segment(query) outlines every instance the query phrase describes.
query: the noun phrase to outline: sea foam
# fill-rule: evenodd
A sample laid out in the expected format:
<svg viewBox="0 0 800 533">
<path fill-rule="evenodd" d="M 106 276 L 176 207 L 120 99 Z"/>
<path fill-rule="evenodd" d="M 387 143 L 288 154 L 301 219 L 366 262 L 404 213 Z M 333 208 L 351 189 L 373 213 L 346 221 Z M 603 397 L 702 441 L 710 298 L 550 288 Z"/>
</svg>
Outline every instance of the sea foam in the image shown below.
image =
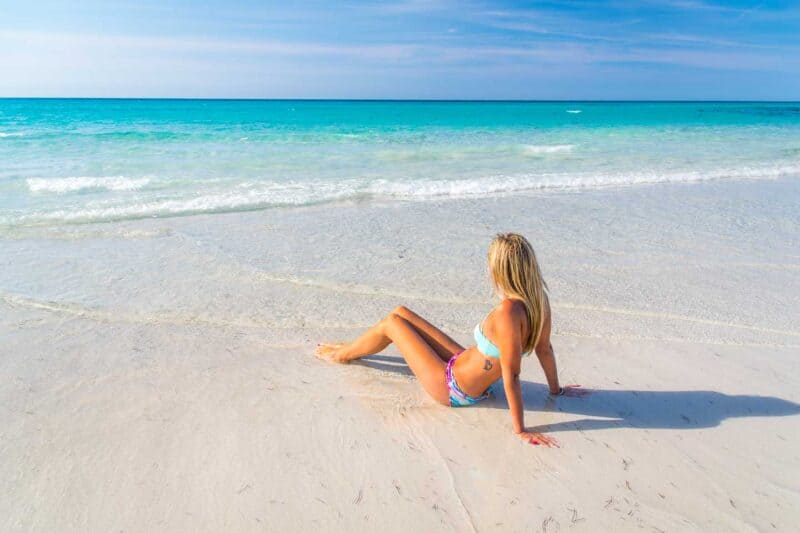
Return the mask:
<svg viewBox="0 0 800 533">
<path fill-rule="evenodd" d="M 575 145 L 567 144 L 559 144 L 557 145 L 525 145 L 523 148 L 523 152 L 527 155 L 536 155 L 571 152 Z"/>
<path fill-rule="evenodd" d="M 477 197 L 539 191 L 594 189 L 664 183 L 693 182 L 732 179 L 773 179 L 785 176 L 800 175 L 800 164 L 768 167 L 746 167 L 708 171 L 613 173 L 530 174 L 510 176 L 498 175 L 466 179 L 421 179 L 409 181 L 379 180 L 345 180 L 334 183 L 315 182 L 307 183 L 274 183 L 250 187 L 246 183 L 231 190 L 210 191 L 181 198 L 147 201 L 140 198 L 128 203 L 95 204 L 89 207 L 41 211 L 24 217 L 25 222 L 91 222 L 256 210 L 277 207 L 302 206 L 363 199 L 421 201 Z"/>
<path fill-rule="evenodd" d="M 450 180 L 420 180 L 404 182 L 379 180 L 367 188 L 368 195 L 376 197 L 387 196 L 396 198 L 419 199 L 448 197 L 457 198 L 540 190 L 554 190 L 595 189 L 664 183 L 694 182 L 733 179 L 774 179 L 786 176 L 800 175 L 800 164 L 756 167 L 746 167 L 700 171 L 679 171 L 666 173 L 655 171 L 645 171 L 625 173 L 615 172 L 602 172 L 535 174 L 508 176 L 499 175 L 476 179 Z"/>
<path fill-rule="evenodd" d="M 27 186 L 31 192 L 42 192 L 65 193 L 91 189 L 97 189 L 113 191 L 128 191 L 140 189 L 149 183 L 149 179 L 145 178 L 135 179 L 118 176 L 114 177 L 75 177 L 53 178 L 30 178 L 26 180 Z"/>
</svg>

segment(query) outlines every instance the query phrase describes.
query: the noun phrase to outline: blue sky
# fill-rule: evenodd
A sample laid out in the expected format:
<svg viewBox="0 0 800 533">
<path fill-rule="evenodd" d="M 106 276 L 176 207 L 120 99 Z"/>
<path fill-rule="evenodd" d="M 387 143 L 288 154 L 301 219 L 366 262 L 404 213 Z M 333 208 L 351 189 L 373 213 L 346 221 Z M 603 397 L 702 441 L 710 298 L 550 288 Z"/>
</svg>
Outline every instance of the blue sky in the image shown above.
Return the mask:
<svg viewBox="0 0 800 533">
<path fill-rule="evenodd" d="M 800 2 L 715 2 L 700 0 L 495 2 L 438 0 L 385 2 L 327 1 L 323 2 L 88 0 L 77 2 L 0 0 L 0 96 L 40 96 L 313 98 L 590 99 L 800 99 Z"/>
</svg>

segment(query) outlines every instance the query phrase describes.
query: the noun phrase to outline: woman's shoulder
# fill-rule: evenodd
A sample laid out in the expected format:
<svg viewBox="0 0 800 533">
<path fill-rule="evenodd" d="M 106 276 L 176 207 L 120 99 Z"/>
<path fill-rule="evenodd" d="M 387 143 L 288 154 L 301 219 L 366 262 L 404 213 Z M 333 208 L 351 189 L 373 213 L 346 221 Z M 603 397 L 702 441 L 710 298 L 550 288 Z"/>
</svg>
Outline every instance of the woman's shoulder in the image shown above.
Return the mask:
<svg viewBox="0 0 800 533">
<path fill-rule="evenodd" d="M 498 317 L 507 320 L 520 320 L 527 323 L 528 317 L 528 312 L 523 300 L 516 298 L 504 298 L 496 308 Z M 545 294 L 545 303 L 543 311 L 545 323 L 550 320 L 551 314 L 549 299 Z"/>
<path fill-rule="evenodd" d="M 520 299 L 514 298 L 504 298 L 498 306 L 497 309 L 498 318 L 513 319 L 525 319 L 527 311 L 524 303 Z"/>
</svg>

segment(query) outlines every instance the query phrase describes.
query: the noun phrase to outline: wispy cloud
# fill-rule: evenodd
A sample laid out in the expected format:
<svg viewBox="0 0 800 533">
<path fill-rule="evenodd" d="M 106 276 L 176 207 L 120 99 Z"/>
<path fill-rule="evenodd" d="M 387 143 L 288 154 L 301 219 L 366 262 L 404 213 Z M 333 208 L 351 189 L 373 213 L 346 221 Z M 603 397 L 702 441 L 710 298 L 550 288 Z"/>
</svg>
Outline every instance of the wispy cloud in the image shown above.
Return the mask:
<svg viewBox="0 0 800 533">
<path fill-rule="evenodd" d="M 197 54 L 255 56 L 267 56 L 279 58 L 336 58 L 353 61 L 391 61 L 397 64 L 435 64 L 483 61 L 534 60 L 542 64 L 625 62 L 663 63 L 719 69 L 738 69 L 797 64 L 799 60 L 788 60 L 784 57 L 772 59 L 769 55 L 753 53 L 748 54 L 702 50 L 670 49 L 657 49 L 652 46 L 659 36 L 655 35 L 644 44 L 619 48 L 614 46 L 597 46 L 584 43 L 549 43 L 533 42 L 506 45 L 463 44 L 459 45 L 386 43 L 351 45 L 311 41 L 208 39 L 165 37 L 147 37 L 91 34 L 8 31 L 0 29 L 0 43 L 6 42 L 0 53 L 0 59 L 10 50 L 31 47 L 56 51 L 61 55 L 77 56 L 111 52 L 118 53 L 135 51 L 160 54 Z M 686 35 L 666 34 L 661 40 L 696 42 L 702 38 Z M 724 43 L 732 47 L 737 43 Z"/>
<path fill-rule="evenodd" d="M 75 91 L 104 84 L 109 93 L 124 87 L 194 91 L 229 91 L 236 86 L 236 94 L 251 94 L 255 90 L 287 96 L 300 87 L 304 94 L 346 96 L 352 91 L 405 91 L 417 96 L 450 89 L 454 97 L 486 90 L 486 97 L 501 96 L 509 85 L 515 83 L 514 93 L 536 97 L 545 86 L 601 92 L 622 77 L 643 87 L 663 72 L 674 73 L 663 82 L 692 88 L 691 79 L 699 80 L 698 93 L 713 96 L 715 77 L 723 76 L 751 86 L 758 80 L 790 96 L 800 89 L 800 25 L 791 7 L 756 3 L 735 6 L 706 0 L 644 0 L 634 5 L 626 1 L 551 0 L 535 3 L 477 0 L 406 0 L 387 2 L 302 3 L 298 5 L 209 0 L 201 8 L 179 3 L 164 4 L 149 0 L 140 3 L 86 4 L 75 10 L 64 9 L 43 18 L 34 1 L 6 11 L 0 23 L 0 94 L 20 93 L 31 89 L 68 87 Z M 113 71 L 113 81 L 102 75 Z"/>
<path fill-rule="evenodd" d="M 788 17 L 797 17 L 800 13 L 797 6 L 779 4 L 770 6 L 765 2 L 752 2 L 749 6 L 744 6 L 710 2 L 699 0 L 644 0 L 647 4 L 676 11 L 707 13 L 705 14 L 735 15 L 734 20 L 742 19 L 749 16 L 758 14 L 760 18 L 769 19 L 776 19 Z"/>
<path fill-rule="evenodd" d="M 453 1 L 443 0 L 406 0 L 402 1 L 398 1 L 382 2 L 366 6 L 362 5 L 357 6 L 360 9 L 365 9 L 387 14 L 423 14 L 452 8 L 456 6 Z"/>
<path fill-rule="evenodd" d="M 741 11 L 738 8 L 696 0 L 660 0 L 652 3 L 675 9 L 688 10 L 714 11 L 733 12 Z"/>
<path fill-rule="evenodd" d="M 307 56 L 334 56 L 355 57 L 388 60 L 410 57 L 421 50 L 421 46 L 402 44 L 349 45 L 345 44 L 296 41 L 216 39 L 162 37 L 142 37 L 98 34 L 27 31 L 0 31 L 0 38 L 21 45 L 42 45 L 60 49 L 79 48 L 93 48 L 122 50 L 129 49 L 164 52 L 233 53 L 300 57 Z"/>
</svg>

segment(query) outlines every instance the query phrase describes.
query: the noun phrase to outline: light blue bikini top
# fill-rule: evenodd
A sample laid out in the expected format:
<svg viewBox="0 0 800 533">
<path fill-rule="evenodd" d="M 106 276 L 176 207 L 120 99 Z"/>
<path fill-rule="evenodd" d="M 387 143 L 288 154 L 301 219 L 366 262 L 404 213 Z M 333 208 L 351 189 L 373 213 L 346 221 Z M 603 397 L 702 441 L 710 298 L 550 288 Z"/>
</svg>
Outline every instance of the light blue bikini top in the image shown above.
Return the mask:
<svg viewBox="0 0 800 533">
<path fill-rule="evenodd" d="M 488 339 L 483 333 L 481 327 L 482 322 L 475 325 L 474 333 L 474 337 L 478 350 L 486 356 L 498 358 L 500 357 L 500 351 L 497 346 Z"/>
</svg>

